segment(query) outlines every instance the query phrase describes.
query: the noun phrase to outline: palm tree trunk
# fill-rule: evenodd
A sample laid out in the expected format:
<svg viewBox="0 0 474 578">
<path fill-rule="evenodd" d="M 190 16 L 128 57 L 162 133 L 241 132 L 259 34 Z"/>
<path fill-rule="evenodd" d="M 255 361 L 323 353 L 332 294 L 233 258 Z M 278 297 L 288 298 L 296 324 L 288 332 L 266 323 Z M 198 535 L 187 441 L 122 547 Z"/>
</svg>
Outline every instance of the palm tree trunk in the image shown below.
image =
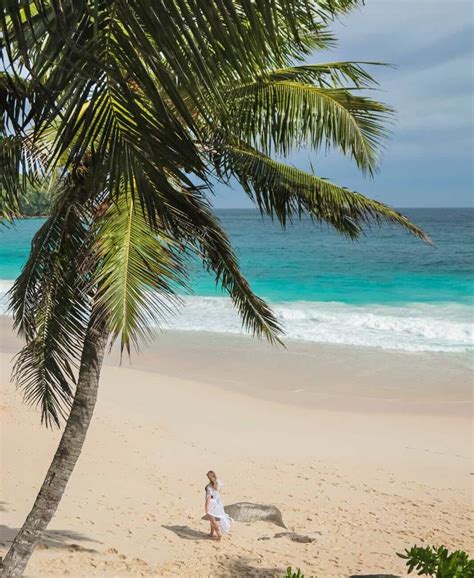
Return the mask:
<svg viewBox="0 0 474 578">
<path fill-rule="evenodd" d="M 57 509 L 67 484 L 81 452 L 91 420 L 96 402 L 100 373 L 108 336 L 107 324 L 103 321 L 95 324 L 91 321 L 88 328 L 83 349 L 77 386 L 73 403 L 61 440 L 32 509 L 23 526 L 16 536 L 0 568 L 2 578 L 21 577 L 35 548 Z"/>
</svg>

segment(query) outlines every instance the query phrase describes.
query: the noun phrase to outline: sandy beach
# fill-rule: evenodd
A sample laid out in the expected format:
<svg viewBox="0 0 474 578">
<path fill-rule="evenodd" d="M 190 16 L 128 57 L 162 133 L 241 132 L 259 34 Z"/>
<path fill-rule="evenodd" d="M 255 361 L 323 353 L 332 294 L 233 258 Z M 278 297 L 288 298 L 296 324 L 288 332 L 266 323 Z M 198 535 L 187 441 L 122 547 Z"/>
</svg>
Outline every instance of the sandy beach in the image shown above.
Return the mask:
<svg viewBox="0 0 474 578">
<path fill-rule="evenodd" d="M 282 351 L 244 337 L 190 332 L 165 334 L 141 355 L 120 365 L 115 351 L 106 360 L 95 417 L 80 460 L 47 535 L 28 566 L 27 577 L 85 576 L 282 577 L 288 565 L 301 568 L 307 577 L 329 578 L 383 574 L 405 575 L 404 563 L 395 554 L 414 544 L 438 544 L 474 552 L 472 505 L 472 373 L 465 355 L 393 352 L 292 342 Z M 1 442 L 0 551 L 3 555 L 29 510 L 57 444 L 59 433 L 42 428 L 37 411 L 23 406 L 21 395 L 9 381 L 12 357 L 20 343 L 11 333 L 8 320 L 3 319 L 1 352 Z M 202 520 L 205 474 L 212 467 L 224 482 L 224 503 L 247 502 L 276 505 L 281 511 L 288 531 L 267 522 L 234 525 L 231 535 L 218 544 L 207 539 L 208 525 Z M 311 543 L 293 542 L 287 531 L 310 537 Z"/>
</svg>

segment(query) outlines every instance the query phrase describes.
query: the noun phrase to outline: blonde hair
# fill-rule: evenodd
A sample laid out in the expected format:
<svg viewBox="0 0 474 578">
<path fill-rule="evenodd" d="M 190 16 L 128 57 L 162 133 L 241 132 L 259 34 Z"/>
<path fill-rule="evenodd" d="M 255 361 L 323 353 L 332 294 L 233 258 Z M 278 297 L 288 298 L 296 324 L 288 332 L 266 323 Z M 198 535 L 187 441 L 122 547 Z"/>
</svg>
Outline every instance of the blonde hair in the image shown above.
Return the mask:
<svg viewBox="0 0 474 578">
<path fill-rule="evenodd" d="M 218 490 L 218 482 L 217 477 L 214 471 L 211 470 L 207 472 L 207 475 L 210 481 L 210 486 L 211 484 L 214 489 L 214 490 Z"/>
</svg>

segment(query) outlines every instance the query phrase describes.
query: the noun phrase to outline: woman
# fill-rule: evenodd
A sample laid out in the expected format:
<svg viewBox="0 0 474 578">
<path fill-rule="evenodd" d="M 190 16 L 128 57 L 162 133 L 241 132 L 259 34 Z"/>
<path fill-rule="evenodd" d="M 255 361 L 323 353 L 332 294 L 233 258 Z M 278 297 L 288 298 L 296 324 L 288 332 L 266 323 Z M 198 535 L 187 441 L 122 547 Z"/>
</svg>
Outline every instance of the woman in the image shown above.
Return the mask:
<svg viewBox="0 0 474 578">
<path fill-rule="evenodd" d="M 223 533 L 227 533 L 230 529 L 232 519 L 225 513 L 221 498 L 222 484 L 220 480 L 218 480 L 214 471 L 209 471 L 207 475 L 209 482 L 205 488 L 206 495 L 205 504 L 205 510 L 207 517 L 210 522 L 210 535 L 212 539 L 220 540 Z"/>
</svg>

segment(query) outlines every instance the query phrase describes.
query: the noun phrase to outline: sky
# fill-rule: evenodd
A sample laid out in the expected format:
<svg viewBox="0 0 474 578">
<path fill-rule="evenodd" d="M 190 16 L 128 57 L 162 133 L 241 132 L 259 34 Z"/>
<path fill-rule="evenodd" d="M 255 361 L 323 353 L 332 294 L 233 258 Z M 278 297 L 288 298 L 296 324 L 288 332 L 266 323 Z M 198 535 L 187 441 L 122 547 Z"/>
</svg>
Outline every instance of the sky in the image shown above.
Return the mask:
<svg viewBox="0 0 474 578">
<path fill-rule="evenodd" d="M 381 61 L 393 64 L 397 67 L 370 69 L 381 85 L 376 97 L 396 108 L 397 114 L 391 137 L 387 140 L 379 173 L 372 179 L 362 176 L 350 161 L 335 151 L 329 153 L 304 150 L 293 155 L 290 162 L 301 169 L 309 169 L 311 162 L 318 174 L 346 187 L 398 207 L 470 207 L 474 206 L 473 187 L 474 138 L 473 105 L 474 71 L 473 66 L 474 0 L 366 0 L 364 7 L 351 13 L 333 25 L 332 29 L 338 38 L 338 46 L 329 52 L 317 52 L 308 62 L 343 60 Z M 217 208 L 248 207 L 253 206 L 238 185 L 231 188 L 219 185 L 214 203 Z"/>
</svg>

